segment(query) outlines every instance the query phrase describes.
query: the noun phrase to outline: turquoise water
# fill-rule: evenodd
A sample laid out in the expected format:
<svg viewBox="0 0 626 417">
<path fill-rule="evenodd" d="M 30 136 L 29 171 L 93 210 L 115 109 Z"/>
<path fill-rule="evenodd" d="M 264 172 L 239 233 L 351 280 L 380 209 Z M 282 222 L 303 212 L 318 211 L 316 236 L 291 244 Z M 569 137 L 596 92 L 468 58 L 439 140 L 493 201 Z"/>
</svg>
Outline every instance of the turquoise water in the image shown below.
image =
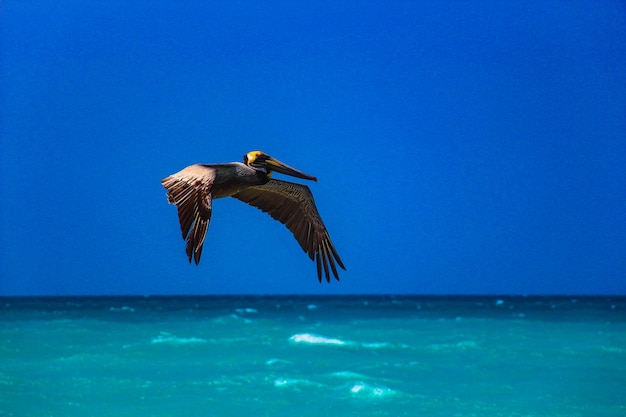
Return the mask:
<svg viewBox="0 0 626 417">
<path fill-rule="evenodd" d="M 350 416 L 626 416 L 626 298 L 376 297 L 197 297 L 159 298 L 0 298 L 0 416 Z"/>
</svg>

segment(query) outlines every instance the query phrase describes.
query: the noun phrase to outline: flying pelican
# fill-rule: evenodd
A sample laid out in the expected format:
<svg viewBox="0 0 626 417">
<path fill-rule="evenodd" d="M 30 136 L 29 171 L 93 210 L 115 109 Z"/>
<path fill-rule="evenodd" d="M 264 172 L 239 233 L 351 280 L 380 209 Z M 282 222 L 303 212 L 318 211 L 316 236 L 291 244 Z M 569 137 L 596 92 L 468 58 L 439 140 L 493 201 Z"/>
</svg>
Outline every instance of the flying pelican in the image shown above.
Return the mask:
<svg viewBox="0 0 626 417">
<path fill-rule="evenodd" d="M 187 241 L 186 251 L 190 264 L 193 256 L 196 265 L 199 263 L 212 212 L 212 200 L 230 196 L 260 209 L 285 225 L 291 231 L 302 248 L 308 255 L 310 259 L 316 262 L 318 279 L 321 283 L 323 266 L 326 281 L 330 282 L 330 269 L 337 281 L 339 277 L 335 263 L 346 270 L 333 244 L 317 209 L 310 189 L 304 185 L 271 178 L 274 171 L 302 179 L 317 181 L 315 177 L 308 175 L 281 162 L 260 151 L 253 151 L 244 155 L 243 163 L 236 162 L 221 164 L 195 164 L 165 178 L 160 182 L 167 190 L 168 201 L 177 206 L 182 238 Z"/>
</svg>

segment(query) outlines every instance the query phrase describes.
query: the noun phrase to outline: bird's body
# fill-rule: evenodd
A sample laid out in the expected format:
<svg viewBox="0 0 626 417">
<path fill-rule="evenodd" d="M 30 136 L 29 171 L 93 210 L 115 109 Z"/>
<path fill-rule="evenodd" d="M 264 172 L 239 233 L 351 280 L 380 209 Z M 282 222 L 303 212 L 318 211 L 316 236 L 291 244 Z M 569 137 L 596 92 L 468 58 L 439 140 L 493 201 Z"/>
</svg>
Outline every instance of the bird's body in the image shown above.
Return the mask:
<svg viewBox="0 0 626 417">
<path fill-rule="evenodd" d="M 168 191 L 168 200 L 177 206 L 183 239 L 187 241 L 186 251 L 190 262 L 192 257 L 197 265 L 200 260 L 204 241 L 212 214 L 212 200 L 225 197 L 233 197 L 258 208 L 287 226 L 292 232 L 302 248 L 317 265 L 318 278 L 321 282 L 323 268 L 326 280 L 330 282 L 330 271 L 339 280 L 336 264 L 345 269 L 341 260 L 331 241 L 325 226 L 318 212 L 312 195 L 308 187 L 301 184 L 272 179 L 272 171 L 316 181 L 317 179 L 282 163 L 259 151 L 253 151 L 244 156 L 244 163 L 235 162 L 222 164 L 198 164 L 192 165 L 162 180 L 162 184 Z"/>
<path fill-rule="evenodd" d="M 210 189 L 212 199 L 215 199 L 232 196 L 242 190 L 253 185 L 262 185 L 268 182 L 270 179 L 267 174 L 250 167 L 242 163 L 236 162 L 231 163 L 217 164 L 195 164 L 187 167 L 170 177 L 173 178 L 184 179 L 187 183 L 195 181 L 196 186 L 200 187 L 204 186 Z"/>
</svg>

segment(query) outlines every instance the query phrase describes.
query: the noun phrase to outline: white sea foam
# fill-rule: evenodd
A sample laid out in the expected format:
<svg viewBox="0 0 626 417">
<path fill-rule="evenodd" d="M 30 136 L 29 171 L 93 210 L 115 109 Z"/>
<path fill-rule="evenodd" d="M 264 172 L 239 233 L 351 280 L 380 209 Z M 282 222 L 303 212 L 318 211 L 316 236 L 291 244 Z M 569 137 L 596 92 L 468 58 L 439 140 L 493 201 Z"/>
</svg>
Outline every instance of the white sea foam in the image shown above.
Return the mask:
<svg viewBox="0 0 626 417">
<path fill-rule="evenodd" d="M 205 343 L 208 341 L 205 339 L 194 337 L 185 338 L 172 335 L 166 332 L 162 332 L 156 337 L 151 339 L 151 344 L 170 344 L 175 345 L 194 344 Z"/>
<path fill-rule="evenodd" d="M 331 376 L 343 379 L 348 379 L 353 380 L 357 379 L 361 380 L 369 378 L 368 377 L 362 374 L 356 372 L 350 371 L 339 371 L 331 373 Z"/>
<path fill-rule="evenodd" d="M 372 398 L 379 398 L 392 396 L 397 393 L 393 390 L 384 386 L 378 385 L 373 385 L 363 382 L 359 381 L 354 384 L 350 389 L 350 393 L 355 396 L 367 397 Z"/>
<path fill-rule="evenodd" d="M 376 342 L 358 343 L 360 342 L 342 340 L 337 338 L 331 338 L 311 333 L 299 333 L 290 337 L 289 340 L 293 343 L 341 346 L 356 348 L 371 349 L 382 349 L 398 347 L 406 347 L 406 345 L 397 345 L 387 342 Z"/>
<path fill-rule="evenodd" d="M 285 378 L 279 377 L 274 380 L 274 387 L 280 388 L 309 387 L 320 387 L 324 385 L 307 379 L 291 378 Z"/>
<path fill-rule="evenodd" d="M 402 348 L 406 348 L 408 345 L 398 345 L 387 342 L 374 342 L 362 343 L 323 336 L 313 333 L 297 333 L 290 337 L 289 341 L 293 343 L 298 343 L 314 345 L 342 346 L 346 347 L 366 349 L 383 349 Z"/>
<path fill-rule="evenodd" d="M 332 345 L 341 346 L 349 344 L 349 343 L 339 339 L 329 338 L 323 336 L 307 333 L 303 333 L 301 334 L 296 334 L 290 337 L 289 341 L 296 343 L 301 343 L 323 345 Z"/>
<path fill-rule="evenodd" d="M 270 366 L 285 365 L 292 364 L 292 362 L 291 361 L 275 358 L 271 358 L 265 362 L 265 365 Z"/>
</svg>

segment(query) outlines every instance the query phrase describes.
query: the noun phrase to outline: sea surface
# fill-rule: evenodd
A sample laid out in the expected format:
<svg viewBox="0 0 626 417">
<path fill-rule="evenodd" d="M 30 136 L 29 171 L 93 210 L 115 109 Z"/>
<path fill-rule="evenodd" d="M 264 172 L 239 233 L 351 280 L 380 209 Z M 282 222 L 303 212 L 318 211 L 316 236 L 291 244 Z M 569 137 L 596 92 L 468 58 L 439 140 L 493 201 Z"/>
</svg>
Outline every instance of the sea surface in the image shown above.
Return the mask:
<svg viewBox="0 0 626 417">
<path fill-rule="evenodd" d="M 45 417 L 102 416 L 360 416 L 568 416 L 626 416 L 626 297 L 395 297 L 387 296 L 311 297 L 190 297 L 0 298 L 0 416 Z"/>
</svg>

